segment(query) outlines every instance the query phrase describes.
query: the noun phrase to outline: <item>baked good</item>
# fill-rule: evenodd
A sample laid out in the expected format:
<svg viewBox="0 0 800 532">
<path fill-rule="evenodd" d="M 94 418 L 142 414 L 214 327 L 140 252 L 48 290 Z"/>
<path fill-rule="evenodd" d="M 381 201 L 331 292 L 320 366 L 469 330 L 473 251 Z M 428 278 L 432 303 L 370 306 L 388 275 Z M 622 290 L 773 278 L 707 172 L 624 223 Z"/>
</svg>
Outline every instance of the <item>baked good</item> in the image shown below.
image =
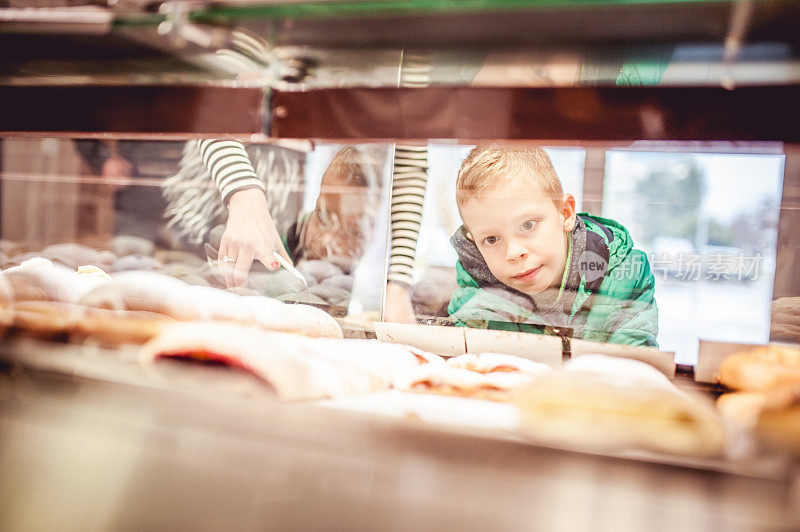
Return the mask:
<svg viewBox="0 0 800 532">
<path fill-rule="evenodd" d="M 399 375 L 395 380 L 394 387 L 402 391 L 438 394 L 497 401 L 506 401 L 510 399 L 513 389 L 531 381 L 532 376 L 517 372 L 508 372 L 480 373 L 464 369 L 438 364 L 424 364 Z"/>
<path fill-rule="evenodd" d="M 353 395 L 324 400 L 316 403 L 322 406 L 352 412 L 359 412 L 425 422 L 437 427 L 455 427 L 459 429 L 470 428 L 489 431 L 496 436 L 500 433 L 513 434 L 517 432 L 519 414 L 516 407 L 508 403 L 434 394 L 416 393 L 408 393 L 395 390 L 390 390 L 366 395 Z"/>
<path fill-rule="evenodd" d="M 13 288 L 8 280 L 4 277 L 0 275 L 0 338 L 13 323 L 13 309 L 14 295 Z"/>
<path fill-rule="evenodd" d="M 778 345 L 757 346 L 751 349 L 732 354 L 723 361 L 717 373 L 717 379 L 719 383 L 731 389 L 745 391 L 763 391 L 785 384 L 800 382 L 800 349 Z"/>
<path fill-rule="evenodd" d="M 164 274 L 150 271 L 125 271 L 110 277 L 99 267 L 92 265 L 80 266 L 77 272 L 42 258 L 34 258 L 1 273 L 2 287 L 7 287 L 8 301 L 46 301 L 78 304 L 92 309 L 154 313 L 182 321 L 229 321 L 245 324 L 257 323 L 261 328 L 321 337 L 342 337 L 342 330 L 336 320 L 322 310 L 304 305 L 288 305 L 276 300 L 260 296 L 243 297 L 231 292 L 206 286 L 194 286 Z M 132 322 L 130 330 L 135 335 L 130 341 L 139 342 L 152 332 L 140 331 Z M 124 326 L 115 326 L 113 336 L 124 331 Z M 20 320 L 43 321 L 38 317 L 24 317 Z M 37 309 L 43 313 L 46 306 Z"/>
<path fill-rule="evenodd" d="M 180 264 L 189 270 L 194 271 L 203 268 L 207 266 L 207 260 L 191 253 L 178 250 L 157 250 L 153 253 L 154 258 L 166 266 L 172 263 Z"/>
<path fill-rule="evenodd" d="M 756 429 L 759 436 L 768 442 L 781 448 L 800 453 L 800 382 L 778 388 L 768 394 L 760 411 L 756 423 Z"/>
<path fill-rule="evenodd" d="M 800 325 L 800 297 L 785 297 L 776 299 L 772 303 L 772 322 L 776 321 L 788 323 L 796 325 Z"/>
<path fill-rule="evenodd" d="M 652 365 L 636 360 L 600 354 L 586 354 L 572 358 L 564 364 L 562 370 L 569 373 L 585 375 L 598 380 L 618 385 L 652 387 L 677 392 L 677 389 L 669 379 Z"/>
<path fill-rule="evenodd" d="M 68 303 L 79 303 L 85 294 L 110 281 L 102 276 L 80 274 L 65 266 L 54 264 L 50 261 L 40 257 L 27 260 L 20 265 L 3 271 L 2 275 L 10 280 L 14 288 L 16 300 L 43 299 Z"/>
<path fill-rule="evenodd" d="M 284 303 L 275 299 L 264 296 L 239 296 L 241 303 L 249 308 L 255 323 L 262 328 L 275 331 L 297 333 L 313 337 L 322 337 L 343 338 L 343 333 L 341 327 L 335 319 L 323 310 L 309 305 Z"/>
<path fill-rule="evenodd" d="M 723 450 L 725 438 L 723 428 L 710 406 L 683 394 L 656 387 L 614 384 L 580 373 L 558 372 L 538 378 L 515 392 L 513 401 L 521 411 L 521 432 L 535 441 L 581 449 L 618 451 L 636 449 L 691 455 L 712 456 L 720 454 Z"/>
<path fill-rule="evenodd" d="M 156 312 L 181 320 L 203 319 L 204 315 L 187 296 L 187 285 L 181 281 L 155 272 L 139 271 L 126 271 L 114 275 L 112 279 L 105 284 L 99 285 L 85 294 L 79 301 L 83 305 L 96 308 Z"/>
<path fill-rule="evenodd" d="M 153 257 L 146 255 L 123 255 L 114 260 L 113 266 L 113 271 L 118 272 L 130 270 L 154 270 L 162 267 L 163 265 Z"/>
<path fill-rule="evenodd" d="M 89 337 L 103 345 L 142 344 L 159 334 L 166 326 L 174 322 L 174 320 L 161 314 L 146 312 L 98 309 L 87 309 L 80 318 L 70 330 L 71 337 L 78 338 Z"/>
<path fill-rule="evenodd" d="M 345 394 L 364 393 L 386 388 L 387 384 L 374 376 L 371 372 L 357 366 L 348 355 L 352 350 L 348 340 L 322 340 L 240 326 L 232 324 L 208 323 L 181 323 L 166 327 L 159 335 L 142 347 L 141 356 L 143 362 L 148 363 L 165 358 L 180 359 L 203 363 L 209 363 L 238 368 L 253 374 L 270 386 L 277 396 L 284 400 L 300 400 L 317 399 Z M 343 359 L 351 360 L 345 363 Z"/>
<path fill-rule="evenodd" d="M 110 269 L 113 262 L 116 257 L 113 252 L 106 250 L 99 250 L 83 245 L 75 243 L 61 243 L 48 246 L 41 250 L 40 255 L 45 258 L 62 264 L 73 270 L 84 264 L 94 264 L 104 269 Z"/>
<path fill-rule="evenodd" d="M 772 341 L 789 342 L 793 342 L 795 343 L 800 342 L 800 325 L 780 323 L 776 323 L 772 322 L 770 329 L 770 337 Z"/>
<path fill-rule="evenodd" d="M 36 285 L 33 280 L 27 274 L 17 273 L 6 274 L 4 271 L 0 276 L 4 281 L 10 291 L 10 301 L 46 301 L 50 299 L 43 289 Z"/>
<path fill-rule="evenodd" d="M 731 424 L 743 428 L 750 428 L 754 427 L 765 401 L 766 397 L 763 393 L 757 392 L 733 392 L 720 395 L 716 402 L 716 407 L 722 419 Z"/>
<path fill-rule="evenodd" d="M 6 277 L 0 275 L 0 309 L 6 309 L 10 307 L 15 300 L 14 295 L 14 291 L 13 287 L 10 282 Z"/>
<path fill-rule="evenodd" d="M 551 368 L 545 364 L 536 362 L 522 357 L 499 353 L 492 353 L 470 354 L 469 353 L 452 357 L 447 360 L 447 364 L 451 367 L 465 369 L 483 374 L 496 372 L 523 373 L 535 376 L 550 372 Z"/>
<path fill-rule="evenodd" d="M 228 291 L 207 286 L 184 285 L 181 296 L 184 302 L 190 305 L 199 315 L 199 319 L 208 320 L 234 321 L 241 323 L 250 323 L 253 319 L 253 313 L 250 307 L 242 301 L 242 297 Z"/>
<path fill-rule="evenodd" d="M 218 320 L 249 324 L 254 323 L 265 329 L 323 337 L 342 337 L 343 333 L 337 321 L 323 310 L 305 305 L 291 305 L 263 296 L 240 296 L 232 292 L 207 286 L 194 286 L 161 273 L 145 271 L 126 271 L 114 275 L 111 281 L 97 287 L 82 297 L 80 302 L 89 307 L 106 309 L 153 312 L 163 314 L 180 321 L 203 321 Z"/>
<path fill-rule="evenodd" d="M 297 268 L 308 282 L 310 287 L 328 278 L 343 274 L 343 270 L 331 262 L 326 260 L 305 260 L 300 262 L 296 266 Z"/>
<path fill-rule="evenodd" d="M 348 365 L 369 373 L 376 379 L 380 380 L 382 386 L 387 387 L 391 386 L 398 375 L 402 375 L 424 365 L 434 365 L 445 366 L 443 358 L 434 354 L 427 353 L 411 346 L 374 340 L 352 339 L 318 338 L 312 341 L 314 348 L 314 356 L 326 358 L 339 364 Z"/>
<path fill-rule="evenodd" d="M 13 313 L 12 326 L 24 334 L 39 338 L 49 338 L 55 335 L 68 334 L 72 332 L 77 324 L 82 318 L 85 311 L 84 307 L 67 303 L 48 301 L 24 301 L 13 304 Z"/>
<path fill-rule="evenodd" d="M 143 238 L 130 235 L 119 235 L 112 238 L 111 243 L 111 249 L 117 256 L 132 255 L 152 256 L 155 250 L 155 245 L 149 240 Z"/>
<path fill-rule="evenodd" d="M 446 364 L 445 360 L 442 356 L 432 353 L 430 353 L 414 346 L 404 345 L 402 346 L 411 352 L 417 360 L 418 364 L 430 364 L 441 365 Z"/>
<path fill-rule="evenodd" d="M 94 265 L 82 265 L 77 268 L 76 273 L 82 275 L 88 275 L 102 279 L 108 280 L 112 277 L 99 267 Z"/>
</svg>

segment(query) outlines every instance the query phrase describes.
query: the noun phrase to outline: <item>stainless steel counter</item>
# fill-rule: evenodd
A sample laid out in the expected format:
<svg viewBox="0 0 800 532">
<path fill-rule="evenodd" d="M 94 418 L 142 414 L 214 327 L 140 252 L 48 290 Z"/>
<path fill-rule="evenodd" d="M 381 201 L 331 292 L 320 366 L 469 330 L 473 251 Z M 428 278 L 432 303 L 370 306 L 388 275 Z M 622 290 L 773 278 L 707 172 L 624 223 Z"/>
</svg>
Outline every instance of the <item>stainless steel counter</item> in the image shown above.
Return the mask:
<svg viewBox="0 0 800 532">
<path fill-rule="evenodd" d="M 276 403 L 249 377 L 211 368 L 165 366 L 156 372 L 143 369 L 129 353 L 41 347 L 37 343 L 0 348 L 0 530 L 297 529 L 464 530 L 720 530 L 789 529 L 798 524 L 798 491 L 790 469 L 767 472 L 673 461 L 666 463 L 545 448 L 485 433 L 438 429 L 417 422 L 340 412 L 313 405 Z"/>
</svg>

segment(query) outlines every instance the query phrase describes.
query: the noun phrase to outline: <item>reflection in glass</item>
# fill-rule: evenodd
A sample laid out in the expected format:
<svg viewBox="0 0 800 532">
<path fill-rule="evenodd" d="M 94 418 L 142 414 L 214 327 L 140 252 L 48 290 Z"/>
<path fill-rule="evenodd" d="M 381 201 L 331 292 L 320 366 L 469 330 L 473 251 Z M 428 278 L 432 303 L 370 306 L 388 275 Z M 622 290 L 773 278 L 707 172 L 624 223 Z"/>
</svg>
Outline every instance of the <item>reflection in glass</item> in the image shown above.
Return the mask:
<svg viewBox="0 0 800 532">
<path fill-rule="evenodd" d="M 111 274 L 134 269 L 159 272 L 194 285 L 227 287 L 219 268 L 217 252 L 228 213 L 219 188 L 191 148 L 194 142 L 31 139 L 4 139 L 2 145 L 2 268 L 7 268 L 40 256 L 73 269 L 92 264 Z M 272 146 L 251 146 L 249 158 L 266 185 L 269 209 L 282 240 L 308 284 L 308 289 L 283 267 L 272 273 L 256 260 L 240 293 L 311 303 L 339 313 L 379 312 L 382 297 L 388 191 L 387 148 L 381 145 L 350 146 L 318 145 L 316 150 L 307 152 Z"/>
<path fill-rule="evenodd" d="M 656 279 L 660 316 L 660 343 L 663 349 L 676 352 L 676 362 L 695 364 L 699 338 L 736 342 L 761 343 L 769 340 L 771 303 L 776 263 L 777 226 L 782 186 L 784 157 L 780 155 L 708 154 L 608 151 L 604 184 L 603 213 L 623 221 L 649 256 Z"/>
<path fill-rule="evenodd" d="M 319 145 L 315 151 L 305 153 L 277 146 L 255 146 L 230 163 L 206 164 L 220 152 L 217 146 L 189 142 L 186 146 L 182 172 L 169 185 L 171 223 L 192 242 L 202 244 L 210 260 L 227 262 L 229 253 L 235 261 L 240 253 L 231 243 L 248 237 L 248 216 L 269 216 L 273 221 L 284 248 L 307 284 L 301 283 L 289 269 L 280 268 L 272 273 L 258 262 L 268 264 L 273 258 L 257 256 L 243 286 L 237 282 L 237 288 L 286 300 L 342 307 L 342 313 L 351 305 L 357 312 L 380 309 L 380 282 L 370 279 L 375 289 L 365 289 L 362 272 L 368 270 L 381 271 L 383 266 L 370 263 L 361 268 L 362 258 L 376 254 L 374 242 L 384 242 L 383 234 L 374 232 L 379 215 L 385 182 L 386 148 L 379 145 L 349 146 Z M 234 205 L 224 208 L 217 187 L 233 204 L 240 189 L 246 191 L 255 186 L 265 188 L 267 197 L 266 209 L 243 212 L 245 224 L 234 225 Z M 256 173 L 235 184 L 228 168 L 235 168 L 246 156 L 252 162 Z M 385 245 L 376 252 L 382 258 Z M 353 290 L 361 294 L 351 301 Z M 225 277 L 226 285 L 231 286 L 231 278 Z M 194 214 L 199 211 L 208 214 L 199 217 Z M 186 187 L 186 182 L 197 186 Z"/>
</svg>

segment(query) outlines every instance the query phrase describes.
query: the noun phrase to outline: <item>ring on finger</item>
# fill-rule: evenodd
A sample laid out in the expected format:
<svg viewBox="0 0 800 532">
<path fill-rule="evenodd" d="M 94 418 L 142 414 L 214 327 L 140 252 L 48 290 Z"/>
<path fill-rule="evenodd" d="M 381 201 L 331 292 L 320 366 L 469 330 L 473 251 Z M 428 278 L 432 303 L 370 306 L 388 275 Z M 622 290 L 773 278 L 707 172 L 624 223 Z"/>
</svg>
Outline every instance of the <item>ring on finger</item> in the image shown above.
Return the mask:
<svg viewBox="0 0 800 532">
<path fill-rule="evenodd" d="M 237 260 L 227 255 L 226 254 L 223 258 L 223 262 L 228 263 L 235 263 L 236 261 Z"/>
</svg>

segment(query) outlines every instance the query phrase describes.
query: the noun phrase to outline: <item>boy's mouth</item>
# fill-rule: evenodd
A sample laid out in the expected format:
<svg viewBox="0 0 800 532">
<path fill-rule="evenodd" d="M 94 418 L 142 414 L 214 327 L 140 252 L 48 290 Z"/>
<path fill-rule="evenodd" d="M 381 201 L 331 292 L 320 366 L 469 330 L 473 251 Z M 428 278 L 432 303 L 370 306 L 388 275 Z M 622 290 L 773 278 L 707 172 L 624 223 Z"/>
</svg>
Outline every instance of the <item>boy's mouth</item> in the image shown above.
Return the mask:
<svg viewBox="0 0 800 532">
<path fill-rule="evenodd" d="M 540 266 L 526 271 L 512 277 L 516 280 L 524 283 L 532 281 L 536 276 L 539 272 L 542 266 Z"/>
</svg>

